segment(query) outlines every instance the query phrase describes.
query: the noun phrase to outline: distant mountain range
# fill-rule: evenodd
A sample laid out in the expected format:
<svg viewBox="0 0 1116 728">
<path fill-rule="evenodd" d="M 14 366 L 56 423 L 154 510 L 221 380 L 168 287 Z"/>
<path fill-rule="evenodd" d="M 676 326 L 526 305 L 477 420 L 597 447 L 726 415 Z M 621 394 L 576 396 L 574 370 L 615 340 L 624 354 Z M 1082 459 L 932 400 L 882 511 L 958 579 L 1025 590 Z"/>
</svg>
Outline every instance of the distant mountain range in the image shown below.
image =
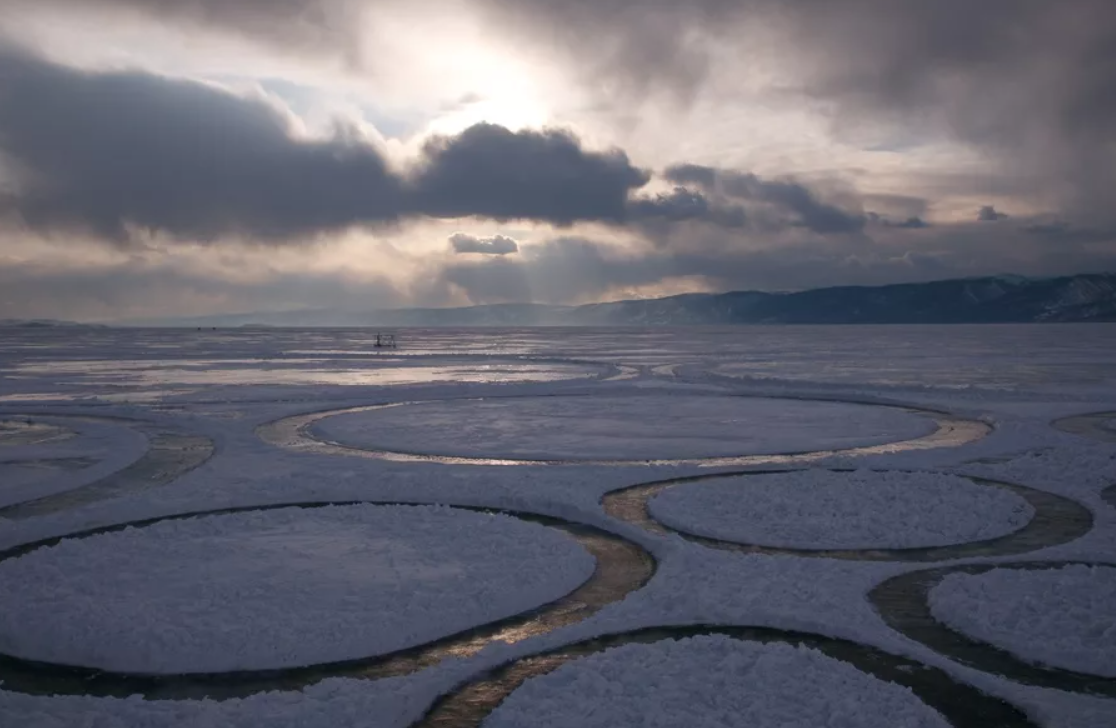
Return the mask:
<svg viewBox="0 0 1116 728">
<path fill-rule="evenodd" d="M 1087 274 L 1043 279 L 1003 276 L 872 287 L 845 286 L 786 293 L 743 291 L 714 294 L 696 293 L 653 299 L 630 300 L 574 306 L 535 304 L 502 304 L 452 308 L 418 308 L 363 311 L 323 309 L 198 317 L 126 323 L 133 324 L 217 327 L 242 326 L 348 326 L 417 327 L 456 326 L 667 326 L 755 324 L 904 324 L 1082 322 L 1116 321 L 1116 274 Z"/>
</svg>

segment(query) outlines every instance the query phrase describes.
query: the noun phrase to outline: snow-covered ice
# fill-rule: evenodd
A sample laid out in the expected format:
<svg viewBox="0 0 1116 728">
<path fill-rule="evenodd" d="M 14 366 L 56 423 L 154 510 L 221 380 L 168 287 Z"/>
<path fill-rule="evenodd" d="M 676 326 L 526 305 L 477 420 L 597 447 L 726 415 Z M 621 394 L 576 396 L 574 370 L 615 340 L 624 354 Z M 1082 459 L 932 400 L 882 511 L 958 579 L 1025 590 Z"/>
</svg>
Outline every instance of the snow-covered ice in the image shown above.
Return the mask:
<svg viewBox="0 0 1116 728">
<path fill-rule="evenodd" d="M 1022 497 L 948 473 L 803 470 L 792 472 L 743 476 L 676 486 L 659 494 L 648 503 L 651 514 L 659 521 L 678 530 L 712 538 L 766 546 L 811 549 L 915 548 L 948 545 L 995 538 L 1024 527 L 1035 511 Z"/>
<path fill-rule="evenodd" d="M 13 443 L 0 448 L 0 508 L 80 487 L 126 466 L 140 457 L 148 445 L 146 437 L 123 424 L 56 418 L 65 425 L 38 420 L 31 432 L 41 436 L 13 438 Z"/>
<path fill-rule="evenodd" d="M 0 726 L 128 728 L 407 728 L 441 694 L 503 662 L 599 635 L 658 625 L 708 622 L 804 630 L 861 642 L 944 670 L 958 680 L 1021 707 L 1041 728 L 1116 728 L 1116 699 L 1031 687 L 963 666 L 890 630 L 865 596 L 876 584 L 916 567 L 906 564 L 739 554 L 712 550 L 674 536 L 659 537 L 605 515 L 599 500 L 606 492 L 641 483 L 710 473 L 708 467 L 655 465 L 467 466 L 346 457 L 268 445 L 255 428 L 283 417 L 373 405 L 436 401 L 447 404 L 392 407 L 352 418 L 354 443 L 416 452 L 515 455 L 513 448 L 550 458 L 694 458 L 706 453 L 809 450 L 902 439 L 931 429 L 931 419 L 877 404 L 935 409 L 986 422 L 994 428 L 986 438 L 959 446 L 832 457 L 809 466 L 899 472 L 890 503 L 878 478 L 848 496 L 861 510 L 844 525 L 877 522 L 875 548 L 917 535 L 969 540 L 1026 522 L 995 489 L 951 477 L 963 474 L 1013 482 L 1079 501 L 1094 514 L 1093 530 L 1072 542 L 1005 559 L 1116 562 L 1116 511 L 1100 495 L 1116 482 L 1116 444 L 1061 432 L 1049 425 L 1057 418 L 1116 409 L 1116 326 L 747 327 L 672 329 L 407 330 L 397 352 L 375 352 L 370 330 L 13 330 L 0 337 L 0 419 L 82 414 L 126 418 L 98 424 L 58 420 L 80 433 L 67 441 L 42 443 L 42 452 L 0 447 L 0 459 L 87 456 L 98 463 L 78 470 L 49 467 L 24 484 L 20 499 L 76 487 L 126 466 L 141 456 L 146 441 L 134 419 L 213 439 L 211 460 L 165 485 L 42 516 L 0 522 L 0 548 L 101 526 L 195 511 L 296 502 L 362 500 L 482 506 L 548 514 L 618 532 L 652 551 L 659 565 L 649 584 L 574 625 L 388 680 L 330 679 L 299 691 L 283 689 L 234 700 L 153 700 L 23 694 L 13 682 L 0 690 Z M 567 591 L 592 568 L 587 554 L 570 539 L 544 527 L 512 520 L 486 533 L 453 525 L 490 517 L 451 510 L 445 528 L 425 531 L 408 511 L 368 507 L 349 525 L 329 521 L 328 511 L 281 511 L 179 521 L 73 542 L 0 564 L 0 619 L 19 610 L 3 633 L 58 651 L 98 647 L 106 660 L 143 660 L 172 669 L 236 667 L 252 659 L 310 661 L 385 648 L 403 633 L 418 641 L 493 618 L 498 604 L 517 611 Z M 709 481 L 668 491 L 704 522 L 739 519 L 744 480 Z M 864 719 L 876 716 L 879 682 L 853 674 L 872 694 L 829 681 L 831 664 L 809 673 L 797 657 L 793 699 L 811 705 L 864 695 Z M 172 620 L 165 608 L 190 583 L 210 628 L 239 624 L 261 639 L 221 642 L 198 621 Z M 542 686 L 570 710 L 612 716 L 616 728 L 627 728 L 612 695 Z M 321 595 L 366 585 L 365 617 L 380 603 L 392 614 L 360 623 Z M 397 565 L 330 558 L 337 551 L 367 549 L 385 534 L 413 551 L 393 550 Z M 392 609 L 370 575 L 394 573 L 414 588 L 418 607 Z M 658 704 L 664 680 L 623 680 L 625 711 Z M 701 725 L 731 693 L 711 696 L 694 689 L 684 725 Z M 670 673 L 658 645 L 637 661 L 650 676 Z M 1094 592 L 1058 588 L 1074 609 L 1088 609 Z M 423 582 L 424 568 L 461 567 L 461 573 Z M 586 660 L 571 662 L 564 676 L 583 668 L 590 681 L 602 672 Z M 367 539 L 374 514 L 398 513 Z M 507 705 L 531 706 L 530 693 L 516 692 Z M 17 489 L 0 471 L 0 499 Z M 1089 643 L 1065 625 L 1058 627 L 1071 643 Z M 782 486 L 755 496 L 785 499 Z M 723 684 L 728 675 L 704 673 L 709 683 Z M 323 429 L 345 424 L 334 416 L 321 421 Z M 722 490 L 725 503 L 701 505 Z M 227 575 L 218 595 L 212 573 Z M 477 399 L 508 406 L 486 411 Z M 724 644 L 725 654 L 754 645 Z M 782 506 L 808 508 L 802 498 Z M 322 613 L 303 618 L 315 602 Z"/>
<path fill-rule="evenodd" d="M 950 574 L 929 592 L 929 603 L 934 617 L 955 630 L 1003 648 L 1028 661 L 1098 675 L 1116 677 L 1116 567 L 1097 567 L 1082 565 L 1068 565 L 1062 568 L 1045 570 L 996 569 L 980 574 Z"/>
<path fill-rule="evenodd" d="M 765 726 L 785 728 L 945 728 L 949 725 L 940 714 L 923 704 L 909 689 L 868 676 L 852 666 L 809 648 L 777 643 L 760 645 L 717 635 L 622 646 L 565 664 L 548 674 L 528 680 L 489 716 L 484 728 L 613 728 L 623 726 L 650 728 L 724 728 L 728 726 Z"/>
<path fill-rule="evenodd" d="M 120 672 L 169 673 L 216 672 L 317 664 L 382 654 L 506 617 L 557 599 L 587 580 L 595 566 L 593 557 L 569 537 L 549 528 L 510 517 L 433 507 L 355 505 L 312 509 L 295 508 L 176 520 L 61 543 L 0 564 L 0 583 L 21 585 L 0 592 L 0 651 L 34 660 L 94 667 Z"/>
<path fill-rule="evenodd" d="M 464 457 L 585 460 L 594 459 L 650 459 L 693 458 L 791 452 L 852 447 L 914 438 L 934 431 L 934 421 L 898 410 L 852 404 L 686 394 L 640 394 L 624 396 L 531 397 L 499 399 L 422 402 L 329 417 L 317 422 L 312 429 L 323 438 L 346 445 L 409 452 L 421 441 L 423 453 Z"/>
</svg>

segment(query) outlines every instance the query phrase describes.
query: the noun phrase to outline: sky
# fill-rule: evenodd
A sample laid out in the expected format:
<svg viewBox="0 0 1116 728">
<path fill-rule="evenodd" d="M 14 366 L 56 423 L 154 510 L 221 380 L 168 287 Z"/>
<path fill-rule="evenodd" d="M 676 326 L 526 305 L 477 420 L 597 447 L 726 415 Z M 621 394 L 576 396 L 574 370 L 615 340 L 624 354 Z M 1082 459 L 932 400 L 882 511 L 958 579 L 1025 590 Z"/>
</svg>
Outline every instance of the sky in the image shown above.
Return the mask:
<svg viewBox="0 0 1116 728">
<path fill-rule="evenodd" d="M 803 289 L 836 285 L 873 285 L 987 275 L 1051 276 L 1116 270 L 1116 8 L 1109 0 L 365 0 L 0 0 L 0 318 L 59 318 L 90 321 L 310 309 L 356 310 L 511 302 L 578 303 L 702 291 Z"/>
</svg>

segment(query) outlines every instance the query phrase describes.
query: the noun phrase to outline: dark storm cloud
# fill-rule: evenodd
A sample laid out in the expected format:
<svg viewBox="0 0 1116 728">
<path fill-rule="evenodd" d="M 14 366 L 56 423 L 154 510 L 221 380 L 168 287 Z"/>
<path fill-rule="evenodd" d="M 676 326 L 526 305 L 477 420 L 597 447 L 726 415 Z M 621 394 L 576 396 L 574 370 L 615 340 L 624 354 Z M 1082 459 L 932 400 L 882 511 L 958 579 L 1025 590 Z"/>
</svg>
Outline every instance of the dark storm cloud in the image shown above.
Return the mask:
<svg viewBox="0 0 1116 728">
<path fill-rule="evenodd" d="M 565 132 L 552 130 L 511 132 L 506 128 L 490 124 L 477 124 L 456 137 L 431 139 L 425 146 L 424 153 L 427 161 L 415 180 L 413 194 L 417 206 L 425 213 L 442 217 L 481 216 L 496 219 L 532 218 L 566 226 L 581 219 L 620 223 L 624 220 L 629 192 L 648 183 L 649 173 L 632 166 L 627 156 L 619 149 L 601 153 L 585 152 L 575 137 Z"/>
<path fill-rule="evenodd" d="M 137 72 L 89 73 L 54 65 L 9 48 L 0 50 L 0 150 L 20 176 L 21 187 L 0 200 L 0 210 L 16 211 L 30 228 L 41 231 L 87 230 L 110 240 L 127 241 L 134 229 L 160 231 L 183 239 L 210 240 L 234 233 L 261 240 L 289 240 L 362 224 L 387 224 L 412 216 L 532 219 L 562 226 L 585 220 L 622 224 L 627 217 L 629 192 L 646 184 L 649 174 L 633 166 L 622 151 L 585 151 L 576 138 L 562 131 L 512 131 L 483 123 L 454 136 L 430 139 L 416 168 L 403 176 L 389 169 L 378 150 L 354 133 L 341 128 L 328 140 L 306 140 L 293 137 L 288 118 L 263 98 L 244 98 L 211 86 Z"/>
<path fill-rule="evenodd" d="M 1007 214 L 997 211 L 994 206 L 989 205 L 987 206 L 983 206 L 979 209 L 977 217 L 978 220 L 984 222 L 994 222 L 1008 217 Z"/>
<path fill-rule="evenodd" d="M 14 163 L 24 179 L 23 189 L 9 202 L 33 229 L 85 229 L 119 242 L 129 237 L 129 226 L 162 231 L 181 237 L 207 241 L 225 233 L 242 233 L 261 238 L 279 239 L 343 227 L 357 222 L 394 220 L 403 202 L 403 189 L 374 148 L 340 135 L 326 142 L 304 142 L 293 139 L 286 118 L 263 100 L 245 99 L 206 85 L 140 73 L 85 73 L 46 63 L 10 49 L 0 51 L 0 150 Z"/>
<path fill-rule="evenodd" d="M 882 218 L 879 220 L 883 225 L 900 229 L 922 229 L 930 227 L 930 224 L 918 217 L 911 217 L 899 222 L 895 222 Z"/>
<path fill-rule="evenodd" d="M 676 187 L 672 192 L 648 197 L 636 198 L 630 201 L 627 208 L 628 218 L 638 224 L 654 226 L 664 224 L 694 221 L 702 221 L 723 228 L 743 228 L 747 222 L 747 213 L 741 205 L 711 203 L 707 197 L 700 193 L 683 187 Z"/>
<path fill-rule="evenodd" d="M 836 234 L 860 232 L 868 221 L 865 215 L 847 211 L 820 200 L 815 192 L 801 183 L 783 180 L 764 180 L 753 174 L 689 164 L 669 167 L 663 175 L 670 181 L 679 184 L 696 184 L 708 192 L 736 199 L 767 203 L 792 214 L 797 224 L 819 234 Z"/>
<path fill-rule="evenodd" d="M 450 246 L 455 253 L 462 254 L 472 253 L 490 255 L 505 255 L 518 252 L 519 248 L 517 241 L 509 237 L 500 235 L 484 238 L 458 232 L 449 237 Z"/>
</svg>

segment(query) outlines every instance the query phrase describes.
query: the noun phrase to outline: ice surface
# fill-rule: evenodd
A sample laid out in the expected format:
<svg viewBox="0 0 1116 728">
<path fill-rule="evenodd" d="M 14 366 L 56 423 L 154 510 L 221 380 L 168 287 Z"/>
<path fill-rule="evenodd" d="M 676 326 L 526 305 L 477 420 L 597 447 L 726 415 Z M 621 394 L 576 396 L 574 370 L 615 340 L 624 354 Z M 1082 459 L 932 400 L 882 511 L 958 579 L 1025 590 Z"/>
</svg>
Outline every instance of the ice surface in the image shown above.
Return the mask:
<svg viewBox="0 0 1116 728">
<path fill-rule="evenodd" d="M 1003 648 L 1028 661 L 1109 677 L 1116 677 L 1116 568 L 1071 565 L 1058 569 L 1037 571 L 1010 569 L 999 569 L 976 575 L 952 574 L 931 590 L 929 600 L 933 617 L 959 631 Z"/>
<path fill-rule="evenodd" d="M 73 434 L 64 428 L 32 420 L 0 419 L 0 447 L 35 445 L 67 439 Z"/>
<path fill-rule="evenodd" d="M 840 459 L 822 465 L 962 472 L 1012 481 L 1079 500 L 1093 510 L 1096 528 L 1082 539 L 1042 551 L 1033 558 L 1116 562 L 1116 512 L 1099 494 L 1116 481 L 1116 445 L 1062 433 L 1049 426 L 1053 418 L 1116 409 L 1116 326 L 1023 326 L 744 327 L 671 329 L 396 330 L 403 348 L 389 354 L 371 349 L 374 330 L 12 330 L 0 338 L 0 418 L 80 413 L 152 419 L 215 439 L 219 451 L 208 463 L 165 486 L 43 517 L 0 523 L 0 547 L 107 524 L 188 511 L 283 502 L 362 499 L 469 504 L 542 512 L 619 531 L 649 547 L 660 561 L 648 585 L 571 628 L 444 663 L 405 678 L 377 681 L 330 680 L 301 691 L 271 692 L 231 701 L 159 701 L 23 694 L 0 690 L 0 727 L 197 728 L 406 728 L 439 694 L 505 660 L 600 634 L 651 625 L 692 623 L 757 624 L 835 635 L 911 656 L 1024 708 L 1042 728 L 1116 728 L 1116 700 L 1029 687 L 959 666 L 889 630 L 864 596 L 870 588 L 909 565 L 734 554 L 716 551 L 674 538 L 659 538 L 605 517 L 598 502 L 604 492 L 642 482 L 705 473 L 700 467 L 592 466 L 466 467 L 427 463 L 397 463 L 283 450 L 260 442 L 256 426 L 289 415 L 380 403 L 519 395 L 586 394 L 598 397 L 708 393 L 839 399 L 919 405 L 986 420 L 996 428 L 987 438 L 961 447 Z M 121 467 L 141 452 L 142 437 L 126 425 L 112 428 L 112 443 L 98 465 L 79 471 L 59 470 L 29 488 L 72 487 L 72 479 Z M 91 617 L 113 604 L 112 568 L 102 565 L 102 578 L 83 612 Z M 568 701 L 615 716 L 608 694 L 596 700 L 562 691 Z M 695 696 L 683 725 L 698 724 L 718 703 Z M 811 691 L 800 687 L 795 698 L 842 700 L 843 690 L 821 684 Z M 419 612 L 413 631 L 441 629 L 442 614 Z M 256 579 L 259 574 L 226 550 L 216 561 Z M 273 572 L 271 589 L 287 589 L 297 561 Z M 18 596 L 34 582 L 3 579 L 0 594 Z M 443 443 L 415 429 L 411 445 L 434 451 Z M 625 686 L 653 703 L 663 683 Z M 570 444 L 558 430 L 536 444 L 545 451 Z M 501 375 L 505 366 L 539 373 L 516 384 Z M 443 539 L 460 546 L 443 560 L 450 564 L 468 549 L 449 528 Z M 498 596 L 524 593 L 495 574 L 477 580 L 504 585 Z M 244 614 L 227 611 L 246 595 L 208 613 L 243 622 Z M 156 597 L 177 569 L 138 591 Z M 547 558 L 523 578 L 549 574 L 557 560 Z M 152 646 L 174 647 L 175 625 L 168 636 L 152 635 Z M 639 422 L 664 419 L 666 412 L 642 410 Z M 213 659 L 238 660 L 236 651 L 217 648 Z M 115 648 L 126 658 L 136 644 L 120 641 Z M 603 433 L 622 446 L 626 431 Z M 206 381 L 171 384 L 168 375 Z M 781 450 L 797 444 L 769 437 Z M 280 626 L 292 623 L 281 613 L 271 618 Z M 180 564 L 170 548 L 159 557 Z M 183 575 L 203 569 L 182 562 Z M 699 423 L 692 430 L 720 438 Z M 466 430 L 471 412 L 465 410 L 459 423 Z M 668 444 L 682 448 L 675 429 Z M 0 494 L 15 487 L 0 479 Z M 177 659 L 174 652 L 150 659 Z M 296 648 L 315 649 L 306 639 Z"/>
<path fill-rule="evenodd" d="M 289 509 L 160 522 L 152 526 L 74 540 L 0 564 L 0 582 L 22 586 L 0 592 L 0 652 L 43 661 L 149 673 L 215 672 L 316 664 L 374 655 L 414 645 L 538 606 L 570 592 L 591 575 L 595 561 L 580 545 L 559 532 L 509 517 L 429 507 L 361 506 Z"/>
<path fill-rule="evenodd" d="M 1021 497 L 1002 489 L 977 484 L 966 478 L 943 473 L 804 470 L 785 473 L 755 475 L 681 485 L 658 494 L 648 503 L 651 514 L 660 522 L 688 533 L 736 542 L 791 548 L 820 549 L 914 548 L 946 545 L 996 538 L 1025 526 L 1035 512 Z"/>
<path fill-rule="evenodd" d="M 19 439 L 0 449 L 0 507 L 28 501 L 83 486 L 136 460 L 142 455 L 148 444 L 144 436 L 124 425 L 84 420 L 67 420 L 65 426 L 38 420 L 33 431 L 45 436 Z"/>
<path fill-rule="evenodd" d="M 683 394 L 645 394 L 621 396 L 536 397 L 426 402 L 329 417 L 314 424 L 314 432 L 328 440 L 358 447 L 469 457 L 588 460 L 613 459 L 694 458 L 844 448 L 909 439 L 934 431 L 935 424 L 926 418 L 897 410 L 839 403 Z"/>
<path fill-rule="evenodd" d="M 640 645 L 628 645 L 569 662 L 549 674 L 528 680 L 495 710 L 484 723 L 484 728 L 614 728 L 621 726 L 652 728 L 725 728 L 732 725 L 767 728 L 944 728 L 949 725 L 940 714 L 923 704 L 909 689 L 868 676 L 854 667 L 812 649 L 781 644 L 757 644 L 715 636 Z"/>
</svg>

